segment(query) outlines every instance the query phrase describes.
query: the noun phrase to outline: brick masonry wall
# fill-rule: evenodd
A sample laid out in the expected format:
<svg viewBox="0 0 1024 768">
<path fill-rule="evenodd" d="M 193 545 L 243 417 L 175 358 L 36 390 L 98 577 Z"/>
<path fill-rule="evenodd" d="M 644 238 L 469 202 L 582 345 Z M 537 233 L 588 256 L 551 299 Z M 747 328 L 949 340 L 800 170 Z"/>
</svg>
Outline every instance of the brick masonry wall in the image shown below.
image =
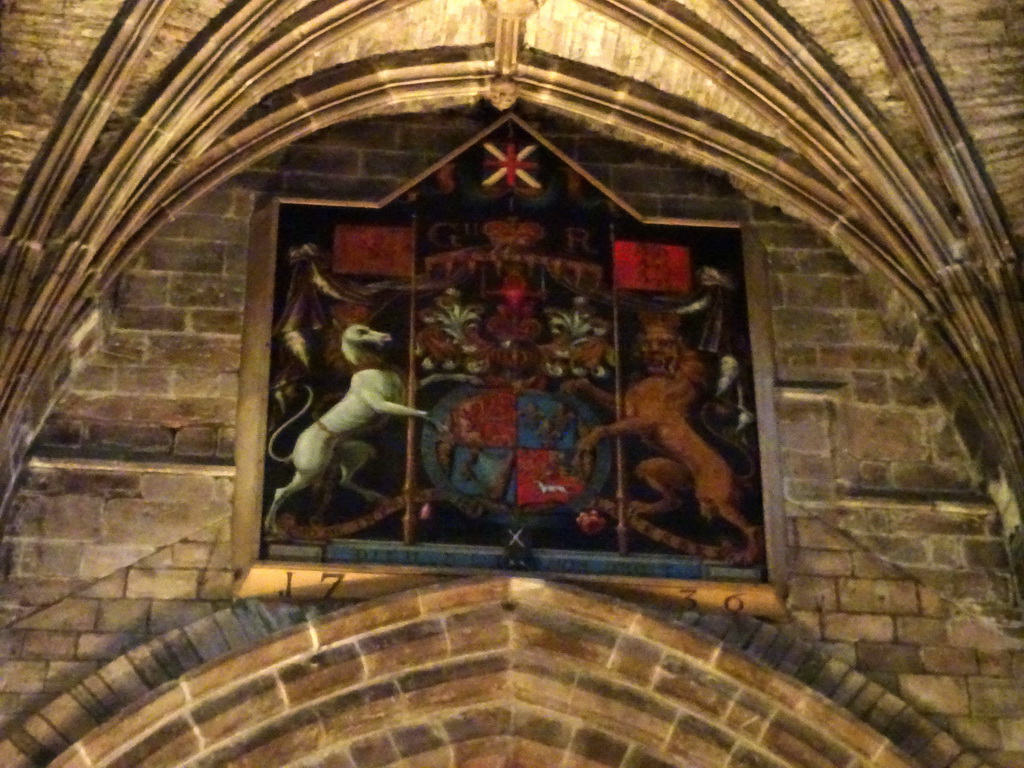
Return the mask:
<svg viewBox="0 0 1024 768">
<path fill-rule="evenodd" d="M 979 491 L 980 476 L 926 376 L 912 362 L 908 341 L 885 326 L 895 301 L 807 228 L 736 196 L 724 179 L 537 115 L 542 133 L 645 215 L 746 218 L 769 260 L 773 328 L 790 581 L 790 628 L 910 703 L 998 767 L 1024 763 L 1024 696 L 1015 682 L 1024 671 L 1024 646 L 1013 636 L 1019 619 L 997 513 Z M 329 130 L 276 155 L 189 209 L 153 239 L 110 297 L 96 348 L 73 364 L 69 385 L 34 447 L 32 466 L 16 499 L 11 533 L 2 548 L 0 656 L 5 672 L 0 688 L 1 715 L 12 721 L 129 647 L 215 609 L 231 596 L 227 555 L 232 443 L 247 224 L 255 194 L 268 192 L 376 200 L 476 131 L 481 123 L 455 113 L 431 118 L 394 118 Z"/>
<path fill-rule="evenodd" d="M 3 66 L 0 75 L 0 120 L 5 126 L 0 143 L 0 210 L 5 213 L 11 206 L 19 184 L 56 120 L 61 105 L 99 38 L 121 5 L 121 0 L 91 0 L 87 3 L 45 3 L 21 4 L 10 2 L 0 4 L 0 48 Z"/>
<path fill-rule="evenodd" d="M 244 190 L 228 189 L 216 192 L 163 228 L 159 235 L 149 241 L 135 269 L 121 279 L 112 297 L 103 340 L 97 352 L 79 361 L 69 390 L 37 439 L 38 449 L 53 454 L 129 456 L 229 462 L 232 456 L 234 414 L 244 287 L 245 259 L 252 194 Z"/>
</svg>

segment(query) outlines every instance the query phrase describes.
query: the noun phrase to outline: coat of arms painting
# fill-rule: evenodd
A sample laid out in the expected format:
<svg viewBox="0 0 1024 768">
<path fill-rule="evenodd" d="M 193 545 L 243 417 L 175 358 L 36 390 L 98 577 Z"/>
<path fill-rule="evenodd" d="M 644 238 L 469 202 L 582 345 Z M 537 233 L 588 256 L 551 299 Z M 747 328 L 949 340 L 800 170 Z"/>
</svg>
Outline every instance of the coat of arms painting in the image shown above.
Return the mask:
<svg viewBox="0 0 1024 768">
<path fill-rule="evenodd" d="M 764 520 L 752 358 L 739 230 L 732 228 L 648 224 L 636 219 L 527 125 L 508 119 L 433 168 L 392 202 L 378 209 L 293 203 L 280 205 L 264 466 L 261 556 L 273 560 L 312 559 L 316 562 L 687 579 L 764 580 L 765 572 Z"/>
</svg>

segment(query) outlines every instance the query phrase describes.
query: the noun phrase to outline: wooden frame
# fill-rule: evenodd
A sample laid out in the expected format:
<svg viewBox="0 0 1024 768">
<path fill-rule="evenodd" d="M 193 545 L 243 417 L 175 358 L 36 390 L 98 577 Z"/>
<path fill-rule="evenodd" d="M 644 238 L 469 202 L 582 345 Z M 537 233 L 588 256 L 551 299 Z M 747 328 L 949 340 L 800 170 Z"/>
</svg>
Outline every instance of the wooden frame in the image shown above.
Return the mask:
<svg viewBox="0 0 1024 768">
<path fill-rule="evenodd" d="M 268 199 L 261 202 L 253 219 L 244 334 L 236 459 L 238 468 L 234 517 L 235 563 L 239 596 L 275 594 L 291 597 L 363 597 L 422 582 L 446 574 L 473 572 L 474 568 L 443 568 L 419 565 L 288 561 L 260 556 L 260 512 L 264 491 L 263 454 L 266 441 L 275 266 L 278 255 L 278 229 L 282 206 L 324 206 L 347 211 L 380 210 L 428 176 L 424 173 L 384 200 L 374 204 L 324 200 Z M 545 576 L 587 581 L 597 588 L 629 596 L 638 593 L 674 601 L 684 607 L 701 607 L 775 615 L 783 611 L 781 599 L 784 585 L 781 489 L 773 398 L 772 348 L 768 312 L 766 262 L 755 239 L 735 221 L 697 222 L 699 226 L 741 231 L 747 315 L 757 421 L 767 561 L 765 582 L 732 582 L 727 579 L 699 580 L 561 573 Z M 571 162 L 527 127 L 529 133 L 564 162 Z M 657 220 L 658 225 L 692 226 L 694 222 L 679 220 Z M 610 192 L 581 171 L 581 175 L 617 202 Z M 476 138 L 436 165 L 435 169 L 474 142 Z M 618 206 L 635 216 L 634 210 Z"/>
</svg>

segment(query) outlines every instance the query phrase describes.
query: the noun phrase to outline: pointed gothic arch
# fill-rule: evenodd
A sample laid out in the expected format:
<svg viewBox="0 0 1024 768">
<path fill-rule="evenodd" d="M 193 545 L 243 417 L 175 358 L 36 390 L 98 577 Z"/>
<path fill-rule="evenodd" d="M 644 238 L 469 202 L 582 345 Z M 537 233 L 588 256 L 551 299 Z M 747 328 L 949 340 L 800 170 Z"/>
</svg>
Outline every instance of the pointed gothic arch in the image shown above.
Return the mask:
<svg viewBox="0 0 1024 768">
<path fill-rule="evenodd" d="M 18 752 L 18 731 L 0 749 L 16 767 L 260 766 L 443 766 L 450 768 L 558 765 L 572 767 L 685 768 L 923 768 L 969 758 L 956 742 L 862 676 L 751 617 L 682 616 L 677 622 L 584 590 L 530 579 L 502 577 L 463 581 L 401 593 L 318 617 L 287 610 L 235 608 L 129 652 L 94 676 L 113 694 L 106 714 L 74 715 L 95 687 L 87 683 L 44 708 L 22 726 L 29 735 L 45 730 L 63 735 L 65 749 L 56 759 Z"/>
</svg>

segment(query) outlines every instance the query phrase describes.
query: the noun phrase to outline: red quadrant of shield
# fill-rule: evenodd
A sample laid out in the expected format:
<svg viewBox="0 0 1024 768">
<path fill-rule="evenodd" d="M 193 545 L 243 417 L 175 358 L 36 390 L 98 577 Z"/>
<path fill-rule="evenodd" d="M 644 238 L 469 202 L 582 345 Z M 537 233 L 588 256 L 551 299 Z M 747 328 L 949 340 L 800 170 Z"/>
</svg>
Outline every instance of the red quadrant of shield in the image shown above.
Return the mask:
<svg viewBox="0 0 1024 768">
<path fill-rule="evenodd" d="M 451 411 L 451 428 L 458 441 L 469 446 L 488 447 L 513 447 L 516 442 L 517 412 L 515 395 L 509 390 L 491 389 L 475 394 L 460 401 Z"/>
<path fill-rule="evenodd" d="M 584 490 L 584 484 L 564 467 L 563 452 L 544 449 L 525 449 L 519 448 L 516 457 L 516 489 L 517 503 L 522 506 L 534 506 L 570 502 Z"/>
</svg>

